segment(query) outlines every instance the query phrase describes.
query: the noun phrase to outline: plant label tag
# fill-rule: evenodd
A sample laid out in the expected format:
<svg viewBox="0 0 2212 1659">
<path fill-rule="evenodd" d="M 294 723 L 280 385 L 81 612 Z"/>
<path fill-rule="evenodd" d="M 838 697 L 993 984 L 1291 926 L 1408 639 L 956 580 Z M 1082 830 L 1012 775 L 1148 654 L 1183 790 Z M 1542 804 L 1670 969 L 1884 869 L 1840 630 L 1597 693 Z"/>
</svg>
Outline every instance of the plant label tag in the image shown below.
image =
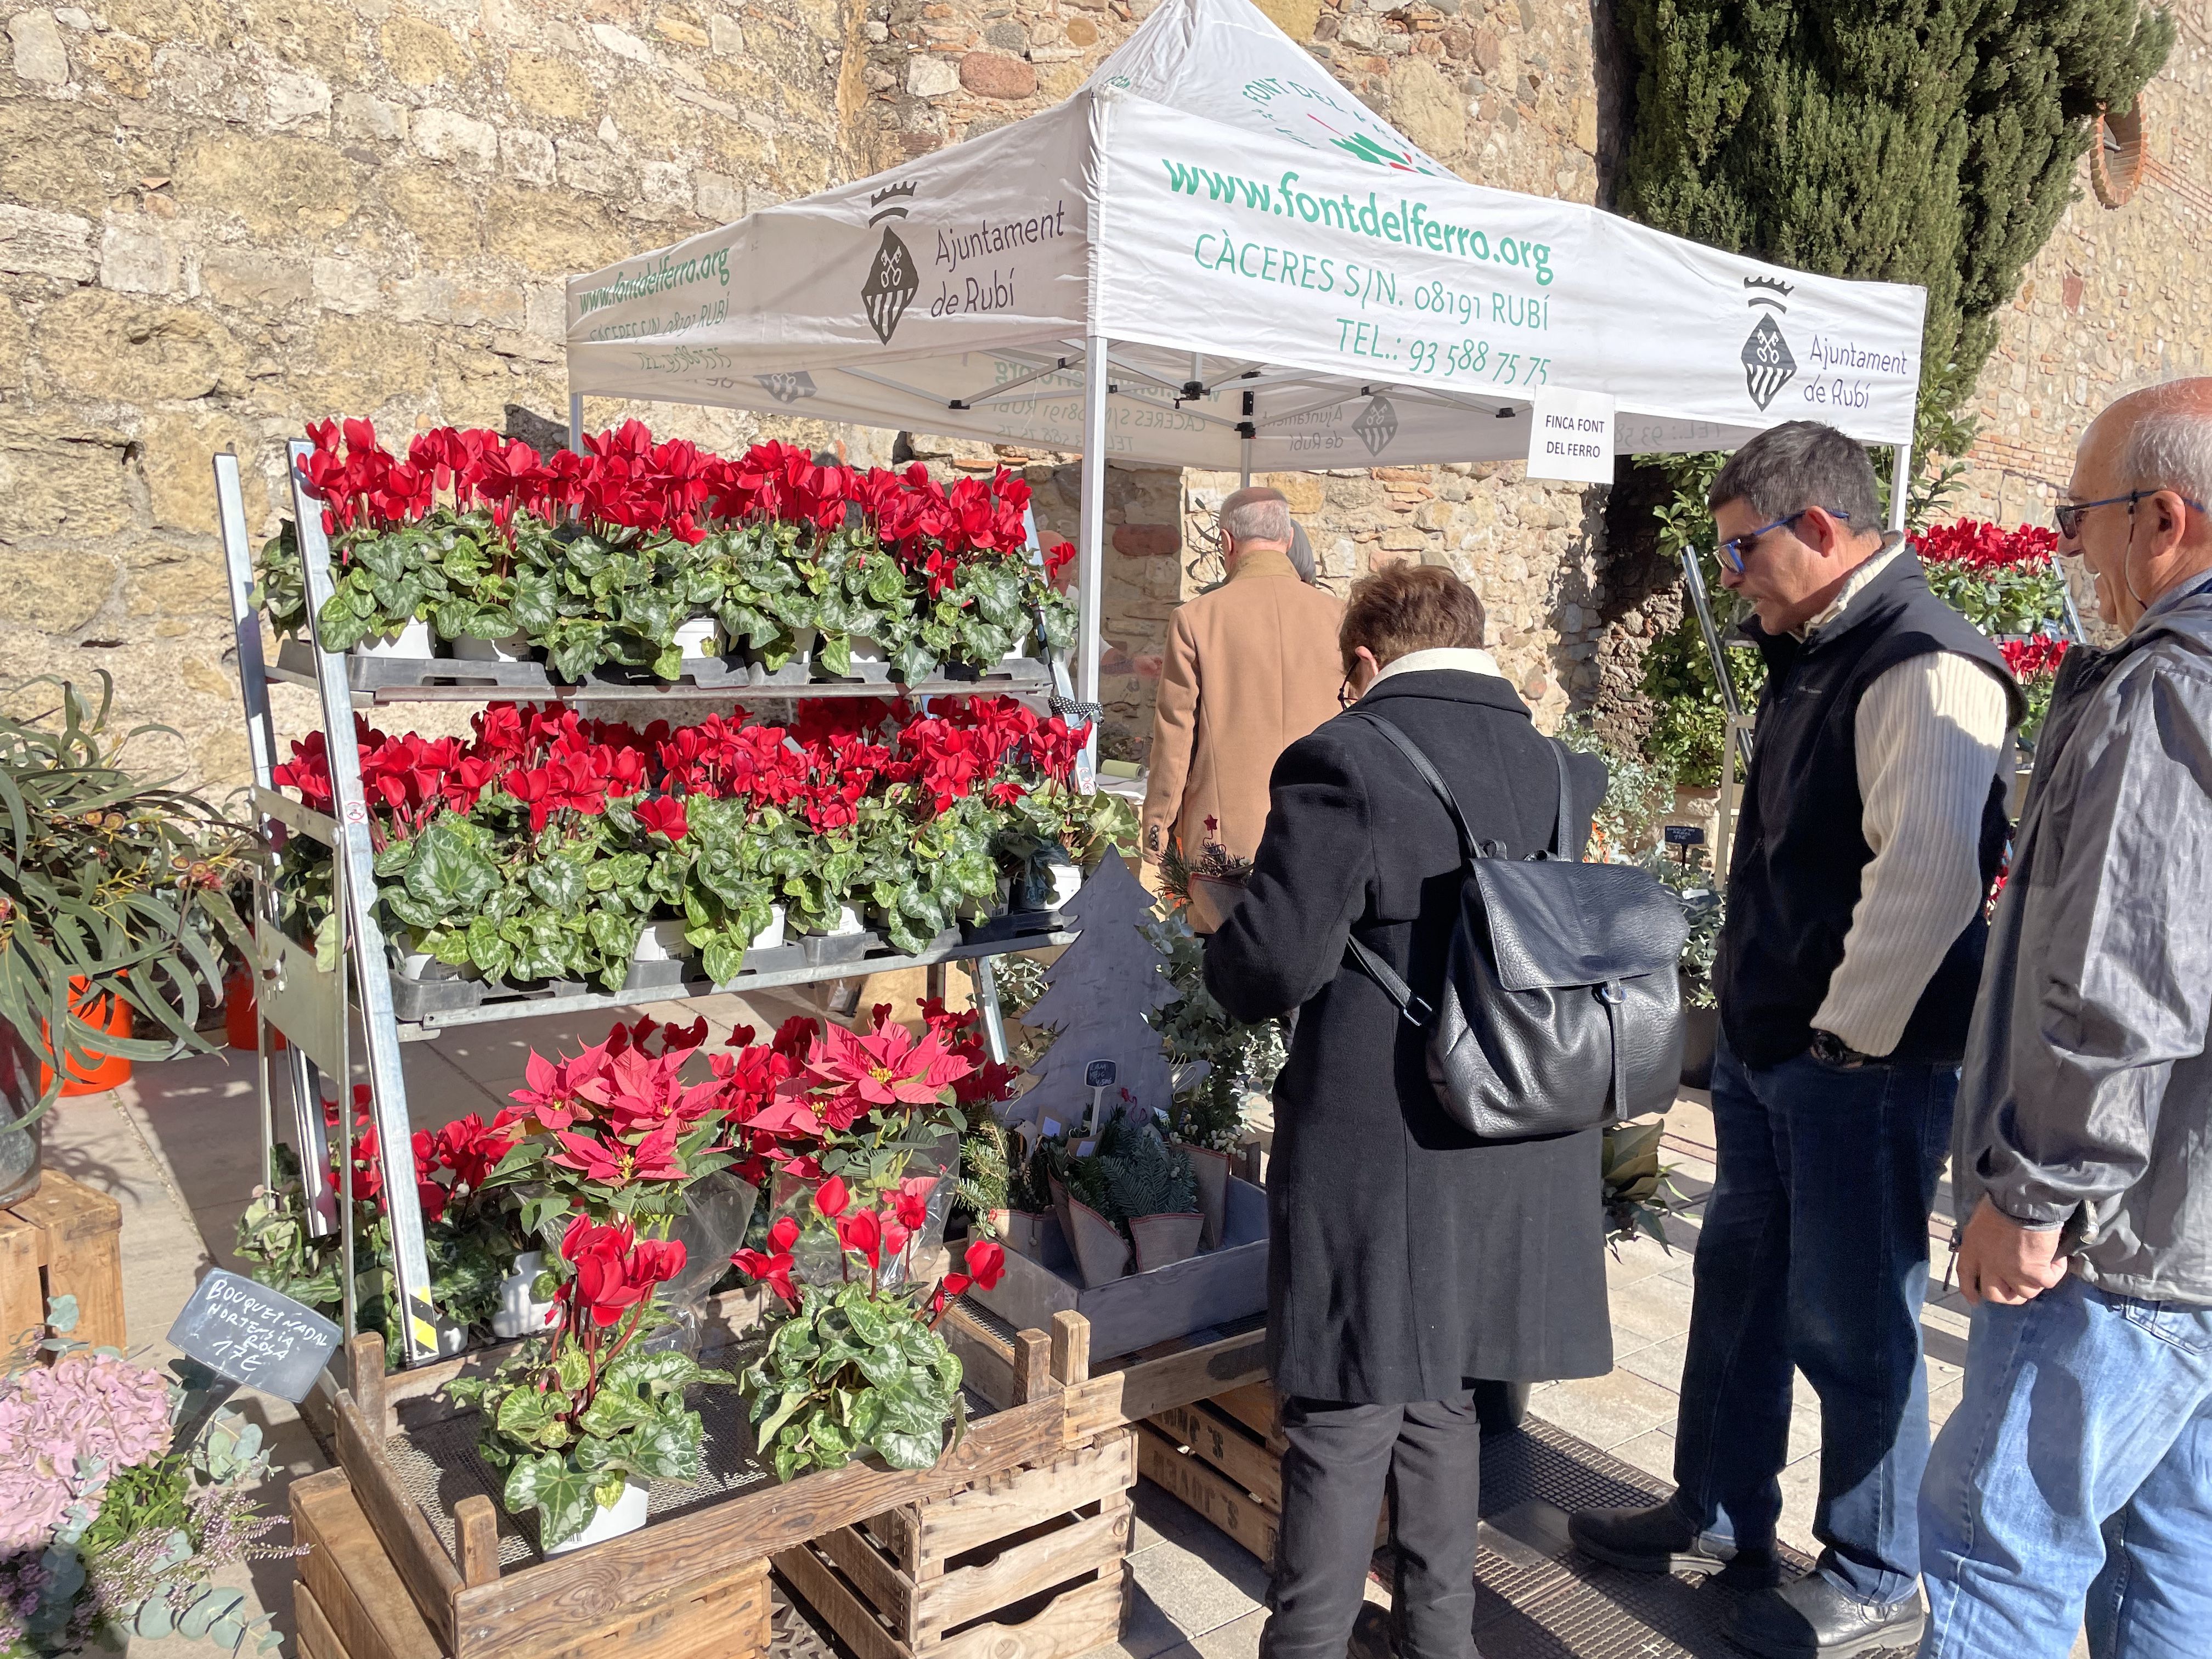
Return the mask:
<svg viewBox="0 0 2212 1659">
<path fill-rule="evenodd" d="M 1061 1135 L 1064 1132 L 1062 1124 L 1055 1118 L 1046 1116 L 1042 1121 L 1042 1133 L 1046 1138 L 1055 1139 Z"/>
<path fill-rule="evenodd" d="M 1113 1060 L 1094 1060 L 1087 1063 L 1085 1073 L 1085 1086 L 1098 1089 L 1114 1086 L 1117 1083 L 1117 1065 Z"/>
<path fill-rule="evenodd" d="M 224 1377 L 295 1404 L 312 1390 L 340 1340 L 339 1327 L 300 1303 L 240 1275 L 220 1268 L 210 1271 L 201 1281 L 167 1334 L 168 1342 Z"/>
<path fill-rule="evenodd" d="M 1610 484 L 1614 476 L 1615 398 L 1610 394 L 1547 387 L 1532 393 L 1528 477 Z"/>
<path fill-rule="evenodd" d="M 1073 1150 L 1073 1155 L 1079 1158 L 1086 1158 L 1094 1155 L 1097 1140 L 1087 1139 L 1077 1144 Z"/>
<path fill-rule="evenodd" d="M 1670 824 L 1663 827 L 1664 840 L 1668 846 L 1693 847 L 1705 844 L 1706 838 L 1704 830 L 1696 825 Z"/>
</svg>

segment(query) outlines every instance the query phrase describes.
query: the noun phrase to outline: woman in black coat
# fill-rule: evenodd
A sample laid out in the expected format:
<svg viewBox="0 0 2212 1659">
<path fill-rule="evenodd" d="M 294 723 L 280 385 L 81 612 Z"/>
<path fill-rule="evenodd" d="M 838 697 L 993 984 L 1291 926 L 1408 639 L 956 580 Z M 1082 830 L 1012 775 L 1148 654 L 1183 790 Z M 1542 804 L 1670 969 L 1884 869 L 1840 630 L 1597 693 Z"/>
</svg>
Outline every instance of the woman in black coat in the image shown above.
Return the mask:
<svg viewBox="0 0 2212 1659">
<path fill-rule="evenodd" d="M 1599 1131 L 1520 1142 L 1484 1142 L 1454 1127 L 1440 1108 L 1426 1070 L 1424 1035 L 1345 953 L 1354 934 L 1425 996 L 1440 987 L 1463 866 L 1447 810 L 1370 720 L 1389 720 L 1415 742 L 1451 787 L 1477 840 L 1496 840 L 1517 859 L 1550 844 L 1559 789 L 1549 741 L 1481 647 L 1484 614 L 1474 592 L 1439 567 L 1397 567 L 1364 579 L 1350 593 L 1340 641 L 1356 707 L 1286 750 L 1273 771 L 1267 823 L 1246 895 L 1206 946 L 1206 985 L 1227 1010 L 1246 1021 L 1298 1011 L 1288 1063 L 1274 1086 L 1275 1132 L 1267 1182 L 1271 1224 L 1269 1358 L 1284 1407 L 1283 1527 L 1261 1659 L 1340 1659 L 1360 1607 L 1365 1564 L 1387 1482 L 1395 1491 L 1402 1659 L 1468 1659 L 1472 1645 L 1480 1431 L 1470 1393 L 1477 1379 L 1540 1380 L 1605 1374 L 1612 1364 L 1604 1273 Z M 1606 784 L 1601 763 L 1571 756 L 1576 845 Z"/>
</svg>

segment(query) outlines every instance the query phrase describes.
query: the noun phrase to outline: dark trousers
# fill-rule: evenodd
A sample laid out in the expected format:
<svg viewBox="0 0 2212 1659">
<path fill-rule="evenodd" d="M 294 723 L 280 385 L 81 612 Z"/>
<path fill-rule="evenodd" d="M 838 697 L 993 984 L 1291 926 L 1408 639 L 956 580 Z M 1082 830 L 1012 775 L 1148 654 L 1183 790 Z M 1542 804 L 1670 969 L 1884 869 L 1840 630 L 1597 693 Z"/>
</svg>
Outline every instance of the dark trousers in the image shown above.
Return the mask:
<svg viewBox="0 0 2212 1659">
<path fill-rule="evenodd" d="M 1674 1503 L 1686 1522 L 1747 1548 L 1771 1547 L 1781 1508 L 1794 1369 L 1805 1373 L 1820 1402 L 1820 1460 L 1814 1533 L 1825 1547 L 1820 1566 L 1846 1589 L 1865 1601 L 1890 1603 L 1911 1592 L 1920 1566 L 1916 1504 L 1929 1443 L 1919 1318 L 1928 1274 L 1928 1223 L 1948 1137 L 1959 1073 L 1954 1066 L 1875 1063 L 1841 1070 L 1804 1054 L 1771 1068 L 1747 1068 L 1722 1035 L 1711 1079 L 1717 1174 L 1695 1255 L 1692 1307 L 1677 1428 Z"/>
<path fill-rule="evenodd" d="M 1289 1399 L 1283 1401 L 1282 1518 L 1268 1619 L 1261 1637 L 1261 1659 L 1342 1659 L 1359 1609 L 1386 1492 L 1394 1502 L 1398 1573 L 1393 1620 L 1401 1659 L 1471 1659 L 1480 1487 L 1480 1427 L 1471 1392 L 1445 1401 L 1385 1406 Z"/>
</svg>

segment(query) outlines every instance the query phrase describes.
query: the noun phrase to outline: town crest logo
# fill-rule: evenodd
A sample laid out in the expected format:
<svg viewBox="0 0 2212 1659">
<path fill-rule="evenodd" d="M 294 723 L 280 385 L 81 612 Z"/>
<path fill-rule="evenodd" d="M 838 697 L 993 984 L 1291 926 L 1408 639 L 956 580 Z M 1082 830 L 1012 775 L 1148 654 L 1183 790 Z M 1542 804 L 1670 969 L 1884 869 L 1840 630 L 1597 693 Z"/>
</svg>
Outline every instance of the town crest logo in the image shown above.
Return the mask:
<svg viewBox="0 0 2212 1659">
<path fill-rule="evenodd" d="M 1740 356 L 1745 370 L 1747 394 L 1763 413 L 1779 392 L 1795 376 L 1798 367 L 1783 331 L 1770 313 L 1761 314 L 1745 342 Z M 1778 279 L 1748 277 L 1742 280 L 1747 293 L 1747 306 L 1786 313 L 1785 299 L 1793 289 Z"/>
<path fill-rule="evenodd" d="M 919 288 L 918 267 L 909 250 L 891 226 L 886 225 L 870 264 L 860 294 L 871 325 L 883 343 L 889 344 L 899 323 Z M 887 218 L 904 218 L 908 213 L 898 198 L 911 199 L 916 185 L 910 181 L 883 189 L 870 198 L 872 227 Z"/>
<path fill-rule="evenodd" d="M 1378 393 L 1372 396 L 1367 407 L 1353 422 L 1352 429 L 1367 448 L 1371 457 L 1378 457 L 1395 438 L 1398 429 L 1398 419 L 1394 407 L 1386 396 Z"/>
</svg>

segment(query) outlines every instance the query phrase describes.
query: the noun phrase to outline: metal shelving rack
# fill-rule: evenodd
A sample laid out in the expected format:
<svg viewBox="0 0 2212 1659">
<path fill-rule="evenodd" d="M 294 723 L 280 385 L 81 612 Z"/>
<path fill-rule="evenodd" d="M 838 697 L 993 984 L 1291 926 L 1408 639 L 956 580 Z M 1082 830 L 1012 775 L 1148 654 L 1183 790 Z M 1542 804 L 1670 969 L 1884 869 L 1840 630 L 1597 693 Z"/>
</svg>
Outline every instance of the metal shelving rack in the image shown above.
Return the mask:
<svg viewBox="0 0 2212 1659">
<path fill-rule="evenodd" d="M 909 687 L 880 683 L 686 685 L 385 684 L 356 687 L 345 654 L 324 651 L 314 620 L 334 587 L 321 505 L 307 493 L 301 467 L 311 446 L 298 440 L 288 445 L 288 469 L 309 617 L 312 671 L 265 662 L 237 457 L 216 454 L 214 470 L 258 825 L 306 836 L 331 848 L 340 967 L 330 971 L 276 927 L 271 889 L 257 895 L 256 928 L 265 957 L 256 980 L 260 1033 L 256 1072 L 265 1173 L 276 1139 L 271 1029 L 286 1037 L 291 1121 L 313 1235 L 341 1237 L 345 1328 L 355 1328 L 352 1208 L 335 1193 L 320 1104 L 324 1079 L 333 1081 L 349 1136 L 354 1039 L 362 1042 L 386 1200 L 405 1364 L 439 1358 L 452 1333 L 433 1304 L 420 1208 L 412 1175 L 412 1130 L 400 1057 L 403 1041 L 431 1041 L 455 1028 L 853 978 L 858 975 L 973 960 L 976 999 L 994 1058 L 1006 1051 L 992 963 L 999 955 L 1071 943 L 1073 934 L 1053 932 L 749 973 L 720 986 L 702 981 L 630 991 L 498 1000 L 404 1022 L 395 1016 L 386 939 L 376 917 L 368 813 L 352 730 L 355 710 L 416 702 L 559 702 L 563 704 L 652 702 L 683 707 L 862 696 L 948 696 L 1018 695 L 1044 700 L 1066 677 L 1060 665 L 1030 684 L 947 680 Z M 271 679 L 309 685 L 319 694 L 335 814 L 318 813 L 277 793 L 273 776 L 278 751 L 268 690 Z M 489 666 L 472 663 L 448 678 Z"/>
</svg>

